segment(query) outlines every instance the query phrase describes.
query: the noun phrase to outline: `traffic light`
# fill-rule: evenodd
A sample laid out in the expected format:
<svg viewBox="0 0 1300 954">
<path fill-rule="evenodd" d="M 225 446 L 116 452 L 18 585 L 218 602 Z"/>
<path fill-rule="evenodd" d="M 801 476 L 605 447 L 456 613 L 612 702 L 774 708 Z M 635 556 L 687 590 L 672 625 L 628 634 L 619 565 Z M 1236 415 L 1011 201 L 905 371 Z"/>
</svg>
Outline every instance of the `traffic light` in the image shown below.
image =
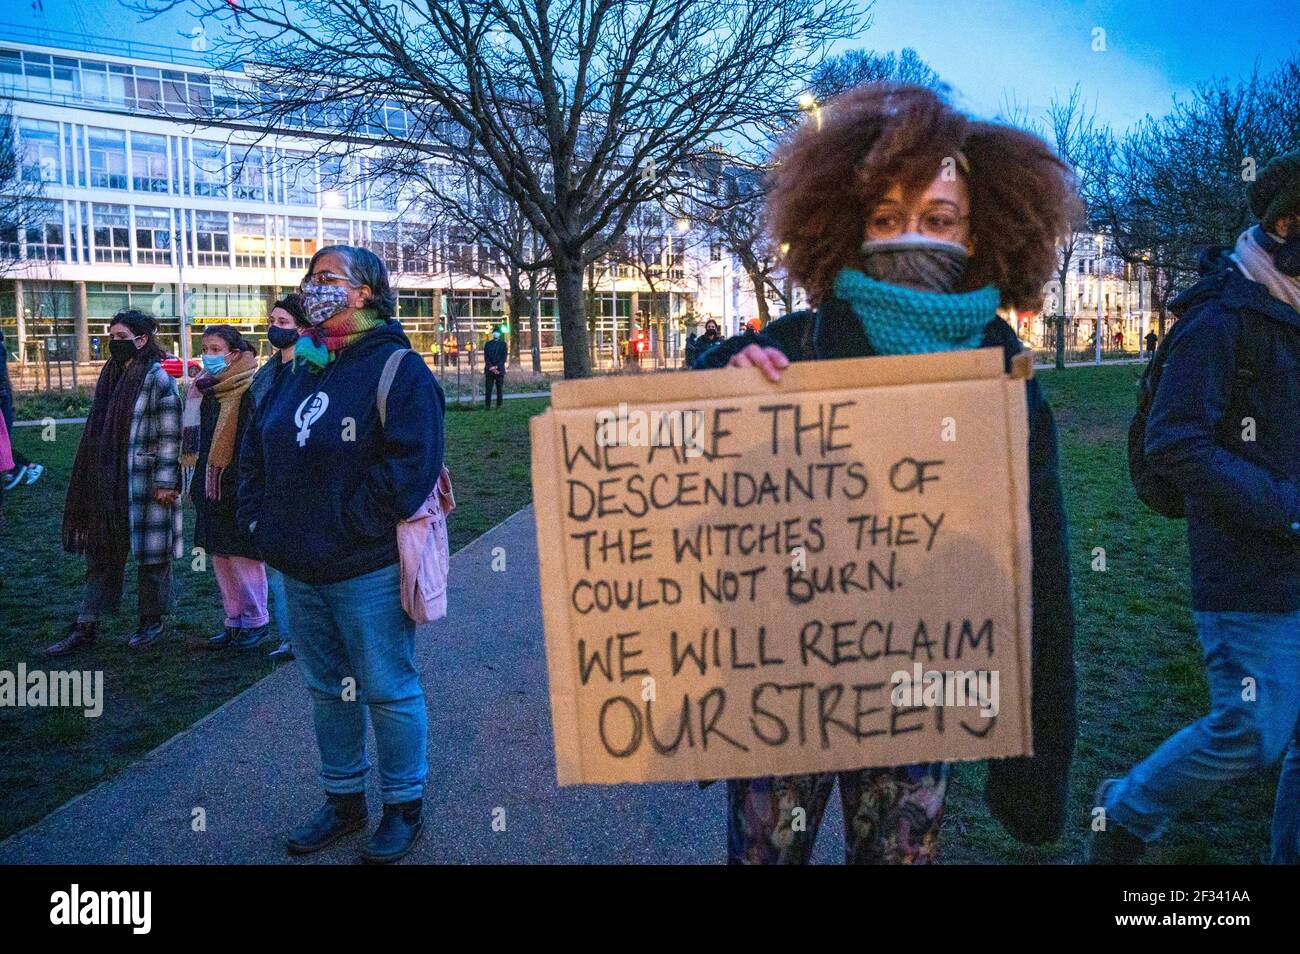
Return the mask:
<svg viewBox="0 0 1300 954">
<path fill-rule="evenodd" d="M 646 329 L 639 329 L 635 332 L 634 345 L 634 349 L 638 355 L 643 354 L 648 351 L 648 335 Z"/>
</svg>

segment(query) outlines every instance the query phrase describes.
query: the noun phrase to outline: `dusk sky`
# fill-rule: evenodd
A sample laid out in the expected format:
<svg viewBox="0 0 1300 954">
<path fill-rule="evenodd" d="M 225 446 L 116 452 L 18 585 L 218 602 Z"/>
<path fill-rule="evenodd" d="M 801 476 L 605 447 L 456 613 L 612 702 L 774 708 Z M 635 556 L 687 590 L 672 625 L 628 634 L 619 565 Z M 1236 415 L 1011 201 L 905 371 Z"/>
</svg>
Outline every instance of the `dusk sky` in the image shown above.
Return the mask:
<svg viewBox="0 0 1300 954">
<path fill-rule="evenodd" d="M 1067 93 L 1077 82 L 1100 119 L 1121 129 L 1148 113 L 1165 113 L 1175 96 L 1184 95 L 1199 82 L 1218 75 L 1236 76 L 1248 73 L 1257 60 L 1265 70 L 1300 48 L 1300 0 L 942 0 L 875 0 L 871 28 L 852 44 L 884 51 L 912 46 L 954 87 L 960 105 L 980 115 L 995 115 L 1009 100 L 1039 116 L 1055 92 Z M 140 24 L 135 14 L 108 0 L 43 0 L 44 13 L 32 9 L 33 0 L 15 0 L 0 17 L 4 24 L 72 30 L 189 48 L 181 33 L 194 27 L 194 18 L 180 12 L 150 24 Z M 1105 30 L 1105 51 L 1093 51 L 1095 29 Z"/>
</svg>

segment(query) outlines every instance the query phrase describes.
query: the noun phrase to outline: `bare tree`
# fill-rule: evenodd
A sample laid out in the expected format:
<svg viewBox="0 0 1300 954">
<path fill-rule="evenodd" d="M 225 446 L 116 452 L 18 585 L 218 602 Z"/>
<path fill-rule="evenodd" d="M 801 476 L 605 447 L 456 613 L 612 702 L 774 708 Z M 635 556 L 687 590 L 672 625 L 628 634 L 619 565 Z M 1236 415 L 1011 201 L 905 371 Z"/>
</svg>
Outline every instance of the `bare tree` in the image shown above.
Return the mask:
<svg viewBox="0 0 1300 954">
<path fill-rule="evenodd" d="M 24 229 L 38 209 L 43 195 L 45 181 L 52 176 L 52 169 L 38 161 L 37 157 L 26 154 L 19 137 L 10 102 L 0 102 L 0 276 L 6 275 L 18 266 Z"/>
<path fill-rule="evenodd" d="M 379 142 L 463 163 L 515 203 L 546 246 L 545 264 L 554 271 L 567 377 L 590 374 L 582 290 L 583 269 L 617 239 L 636 206 L 679 190 L 688 163 L 718 138 L 761 139 L 776 110 L 829 43 L 856 35 L 861 18 L 852 0 L 728 0 L 462 0 L 444 5 L 410 0 L 244 0 L 235 7 L 222 0 L 138 0 L 153 13 L 184 6 L 225 25 L 225 34 L 213 47 L 220 55 L 257 64 L 257 84 L 245 104 L 244 120 L 263 123 L 294 117 L 371 137 Z M 376 120 L 389 100 L 406 110 L 402 125 Z"/>
</svg>

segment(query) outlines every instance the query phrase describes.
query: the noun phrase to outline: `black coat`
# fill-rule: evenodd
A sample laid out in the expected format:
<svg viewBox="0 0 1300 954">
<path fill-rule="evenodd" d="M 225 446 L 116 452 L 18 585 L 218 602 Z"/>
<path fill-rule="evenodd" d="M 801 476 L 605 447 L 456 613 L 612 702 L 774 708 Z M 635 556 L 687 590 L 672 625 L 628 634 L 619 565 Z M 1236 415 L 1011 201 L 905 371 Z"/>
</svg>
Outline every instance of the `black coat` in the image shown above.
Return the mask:
<svg viewBox="0 0 1300 954">
<path fill-rule="evenodd" d="M 1032 711 L 1034 756 L 989 761 L 985 798 L 991 812 L 1015 838 L 1032 845 L 1057 839 L 1064 823 L 1070 767 L 1076 736 L 1076 683 L 1073 656 L 1074 617 L 1069 564 L 1067 527 L 1059 475 L 1056 429 L 1053 416 L 1036 379 L 1027 381 L 1029 433 L 1029 498 L 1032 558 Z M 767 325 L 761 333 L 748 332 L 722 341 L 697 358 L 696 368 L 721 368 L 742 348 L 752 343 L 779 348 L 792 361 L 877 355 L 849 304 L 831 296 L 818 310 L 792 313 Z M 1012 357 L 1024 348 L 1011 327 L 997 317 L 986 326 L 980 347 L 1002 347 L 1008 372 Z"/>
<path fill-rule="evenodd" d="M 484 345 L 485 374 L 487 368 L 494 366 L 499 368 L 500 374 L 505 375 L 508 352 L 507 345 L 503 339 L 492 338 Z"/>
<path fill-rule="evenodd" d="M 240 556 L 255 559 L 261 559 L 247 529 L 239 526 L 236 516 L 241 443 L 255 407 L 251 388 L 242 395 L 231 462 L 223 471 L 220 483 L 221 497 L 216 501 L 206 496 L 206 469 L 219 411 L 219 401 L 211 394 L 205 395 L 200 406 L 201 425 L 200 450 L 190 489 L 190 496 L 195 509 L 195 545 L 204 549 L 208 555 Z"/>
</svg>

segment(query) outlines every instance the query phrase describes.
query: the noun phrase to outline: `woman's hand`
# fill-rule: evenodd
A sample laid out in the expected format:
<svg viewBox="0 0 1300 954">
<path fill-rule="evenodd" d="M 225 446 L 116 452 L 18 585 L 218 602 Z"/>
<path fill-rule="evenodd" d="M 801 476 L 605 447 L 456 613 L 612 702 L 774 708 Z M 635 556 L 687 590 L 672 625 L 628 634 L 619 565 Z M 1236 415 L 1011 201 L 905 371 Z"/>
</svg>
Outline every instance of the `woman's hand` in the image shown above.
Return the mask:
<svg viewBox="0 0 1300 954">
<path fill-rule="evenodd" d="M 156 502 L 163 506 L 170 506 L 175 503 L 179 495 L 179 490 L 175 488 L 156 488 L 153 493 L 154 498 Z"/>
<path fill-rule="evenodd" d="M 779 381 L 781 370 L 789 366 L 790 362 L 783 352 L 773 347 L 766 347 L 756 344 L 750 344 L 733 356 L 728 363 L 729 367 L 759 367 L 768 379 L 774 382 Z"/>
</svg>

